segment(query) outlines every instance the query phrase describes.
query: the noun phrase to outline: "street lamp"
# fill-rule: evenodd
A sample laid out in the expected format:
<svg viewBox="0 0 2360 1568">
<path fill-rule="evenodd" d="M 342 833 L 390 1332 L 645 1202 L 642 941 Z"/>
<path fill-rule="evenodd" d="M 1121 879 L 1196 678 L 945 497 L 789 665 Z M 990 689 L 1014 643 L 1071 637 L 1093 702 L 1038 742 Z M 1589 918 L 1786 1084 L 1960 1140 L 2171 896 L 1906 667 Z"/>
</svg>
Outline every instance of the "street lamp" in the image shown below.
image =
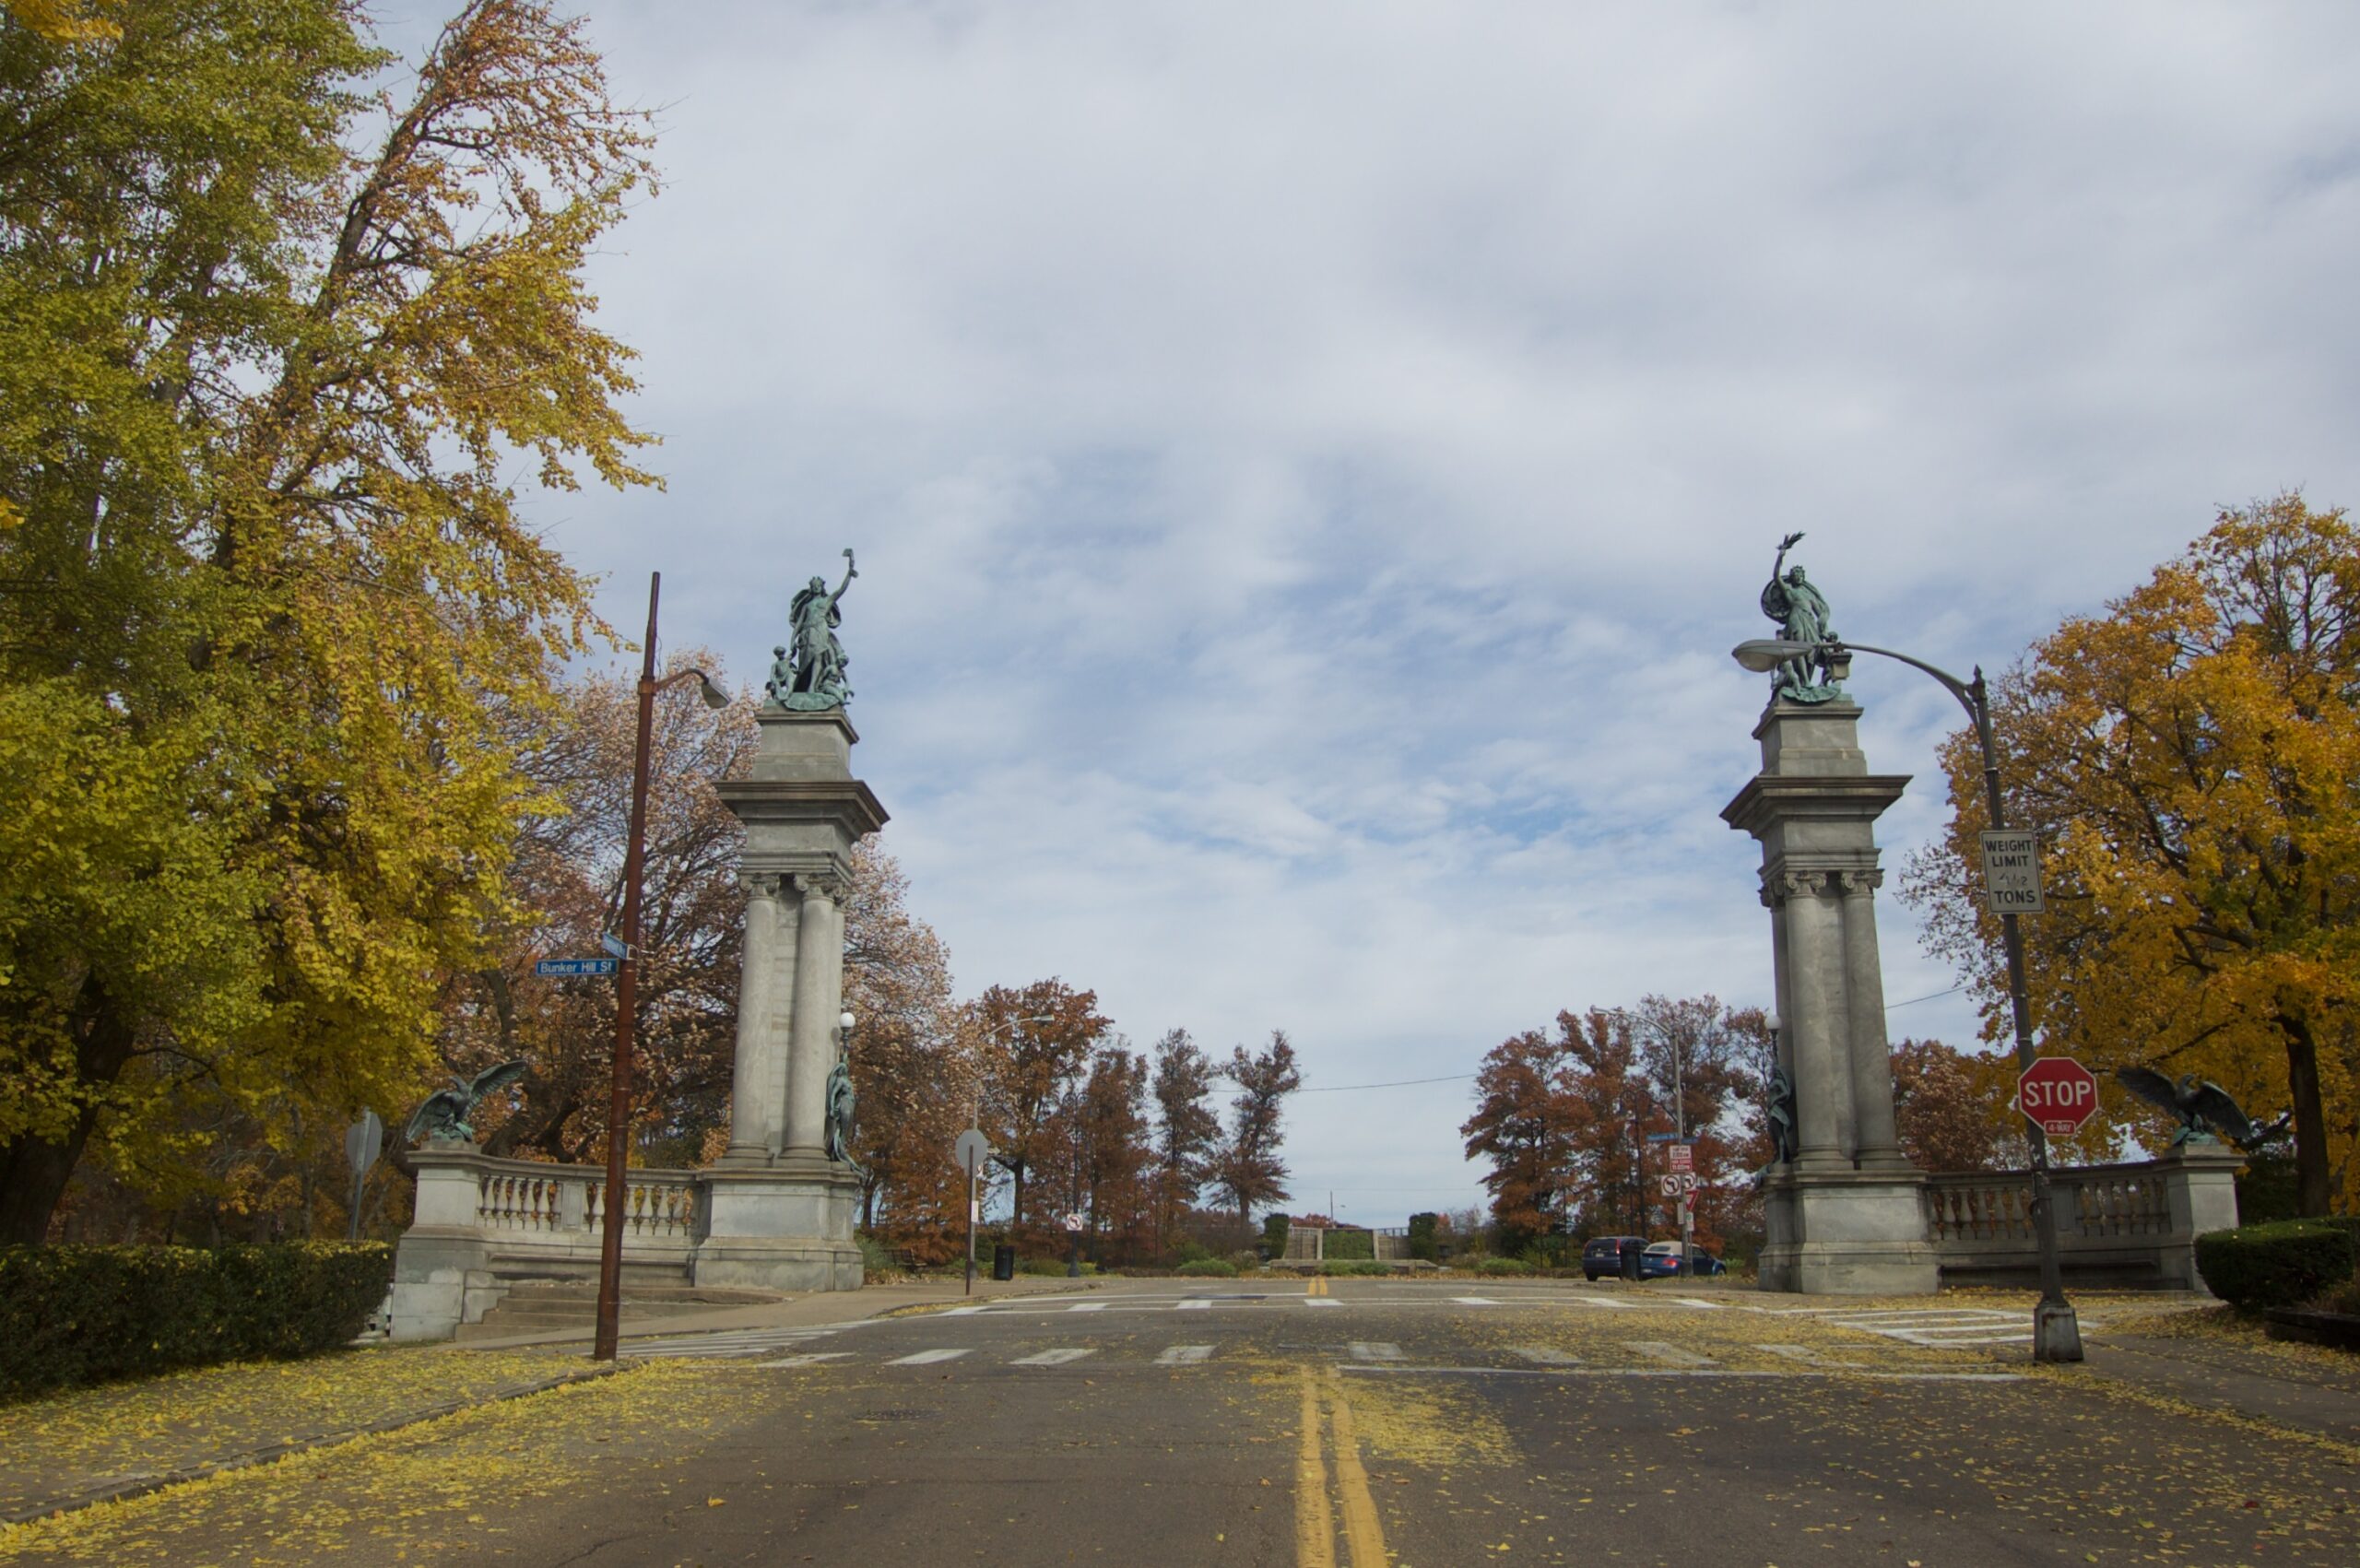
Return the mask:
<svg viewBox="0 0 2360 1568">
<path fill-rule="evenodd" d="M 1996 831 L 2007 827 L 1985 678 L 1978 665 L 1965 682 L 1929 663 L 1890 649 L 1834 640 L 1814 643 L 1777 639 L 1744 641 L 1731 651 L 1736 662 L 1750 671 L 1767 674 L 1791 659 L 1822 656 L 1835 662 L 1853 653 L 1869 653 L 1894 659 L 1933 678 L 1957 699 L 1974 721 L 1983 765 L 1989 827 Z M 2039 1362 L 2078 1362 L 2083 1359 L 2076 1315 L 2063 1292 L 2045 1132 L 2028 1118 L 2033 1185 L 2033 1207 L 2042 1294 L 2035 1315 L 2034 1356 Z M 2031 1067 L 2036 1059 L 2030 1025 L 2024 949 L 2017 914 L 2000 914 L 2019 1072 Z"/>
<path fill-rule="evenodd" d="M 616 1038 L 613 1055 L 597 1312 L 593 1359 L 611 1362 L 617 1357 L 620 1322 L 620 1281 L 626 1205 L 631 1057 L 635 1015 L 641 888 L 654 698 L 660 690 L 692 678 L 700 683 L 702 698 L 710 709 L 726 708 L 729 700 L 702 669 L 690 668 L 659 681 L 655 677 L 660 572 L 652 572 L 642 677 L 637 685 L 637 723 L 631 805 L 626 851 L 618 973 Z"/>
</svg>

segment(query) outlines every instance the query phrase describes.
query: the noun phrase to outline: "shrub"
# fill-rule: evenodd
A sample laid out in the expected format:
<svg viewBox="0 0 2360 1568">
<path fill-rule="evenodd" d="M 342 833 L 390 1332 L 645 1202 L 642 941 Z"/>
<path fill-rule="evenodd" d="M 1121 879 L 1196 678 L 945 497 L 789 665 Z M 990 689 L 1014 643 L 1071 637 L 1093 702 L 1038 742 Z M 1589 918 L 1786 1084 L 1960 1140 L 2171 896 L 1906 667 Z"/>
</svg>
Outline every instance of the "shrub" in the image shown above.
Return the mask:
<svg viewBox="0 0 2360 1568">
<path fill-rule="evenodd" d="M 1495 1257 L 1484 1260 L 1479 1267 L 1479 1272 L 1488 1276 L 1515 1276 L 1528 1275 L 1533 1272 L 1533 1265 L 1517 1258 Z"/>
<path fill-rule="evenodd" d="M 2360 1317 L 2360 1278 L 2354 1278 L 2305 1303 L 2309 1310 Z"/>
<path fill-rule="evenodd" d="M 1364 1277 L 1386 1275 L 1391 1272 L 1385 1265 L 1370 1260 L 1331 1260 L 1323 1263 L 1320 1272 L 1328 1277 Z"/>
<path fill-rule="evenodd" d="M 1210 1277 L 1234 1278 L 1238 1272 L 1237 1267 L 1226 1260 L 1210 1257 L 1193 1259 L 1179 1266 L 1176 1271 L 1179 1275 L 1189 1277 Z"/>
<path fill-rule="evenodd" d="M 1260 1269 L 1263 1260 L 1257 1251 L 1249 1248 L 1233 1253 L 1229 1259 L 1240 1274 L 1253 1273 Z"/>
<path fill-rule="evenodd" d="M 1184 1265 L 1208 1259 L 1212 1256 L 1211 1251 L 1196 1239 L 1184 1239 L 1179 1243 L 1174 1255 L 1178 1263 Z"/>
<path fill-rule="evenodd" d="M 1292 1222 L 1290 1217 L 1281 1212 L 1273 1212 L 1266 1216 L 1262 1224 L 1263 1246 L 1272 1257 L 1283 1256 Z"/>
<path fill-rule="evenodd" d="M 1438 1231 L 1440 1215 L 1431 1212 L 1420 1212 L 1409 1216 L 1407 1248 L 1410 1257 L 1415 1261 L 1439 1262 Z"/>
<path fill-rule="evenodd" d="M 1363 1228 L 1330 1228 L 1325 1234 L 1324 1258 L 1339 1262 L 1371 1260 L 1375 1257 L 1374 1237 L 1372 1232 Z"/>
<path fill-rule="evenodd" d="M 285 1359 L 336 1348 L 356 1338 L 384 1297 L 392 1275 L 393 1251 L 387 1244 L 294 1243 L 196 1248 L 80 1245 L 0 1248 L 0 1398 L 19 1397 L 50 1389 L 243 1359 Z"/>
<path fill-rule="evenodd" d="M 2246 1313 L 2295 1304 L 2317 1296 L 2354 1276 L 2354 1244 L 2350 1232 L 2339 1225 L 2313 1220 L 2292 1220 L 2204 1233 L 2196 1240 L 2197 1263 L 2205 1284 L 2218 1296 Z"/>
</svg>

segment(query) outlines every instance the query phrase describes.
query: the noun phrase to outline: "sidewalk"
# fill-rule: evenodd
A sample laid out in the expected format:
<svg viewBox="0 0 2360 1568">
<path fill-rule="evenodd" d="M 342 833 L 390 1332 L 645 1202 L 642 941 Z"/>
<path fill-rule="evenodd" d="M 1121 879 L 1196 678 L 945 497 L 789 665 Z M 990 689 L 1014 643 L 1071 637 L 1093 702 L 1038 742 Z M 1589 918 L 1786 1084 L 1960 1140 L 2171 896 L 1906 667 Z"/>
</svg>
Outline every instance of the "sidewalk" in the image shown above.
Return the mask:
<svg viewBox="0 0 2360 1568">
<path fill-rule="evenodd" d="M 2196 1408 L 2261 1420 L 2318 1436 L 2360 1445 L 2360 1357 L 2331 1349 L 2272 1342 L 2248 1326 L 2237 1325 L 2205 1333 L 2110 1332 L 2087 1341 L 2080 1375 L 2174 1398 Z"/>
<path fill-rule="evenodd" d="M 123 1498 L 485 1405 L 613 1373 L 617 1367 L 586 1359 L 592 1330 L 582 1330 L 462 1345 L 383 1346 L 297 1362 L 236 1363 L 60 1393 L 0 1408 L 0 1527 Z M 962 1301 L 959 1282 L 874 1286 L 856 1291 L 811 1294 L 758 1306 L 699 1312 L 632 1323 L 622 1343 L 659 1335 L 749 1328 L 823 1326 Z M 1099 1279 L 1030 1276 L 1005 1282 L 977 1279 L 974 1300 L 1093 1287 Z"/>
<path fill-rule="evenodd" d="M 964 1300 L 981 1301 L 1016 1295 L 1096 1289 L 1108 1282 L 1103 1277 L 1022 1276 L 1003 1282 L 978 1276 L 972 1298 L 964 1296 L 958 1279 L 867 1286 L 856 1291 L 819 1292 L 742 1307 L 697 1309 L 672 1315 L 631 1319 L 620 1338 L 626 1350 L 633 1340 L 726 1330 L 816 1326 L 852 1322 L 926 1306 L 955 1306 Z M 454 1355 L 534 1347 L 587 1346 L 595 1337 L 592 1328 L 583 1327 L 537 1332 L 433 1347 Z"/>
</svg>

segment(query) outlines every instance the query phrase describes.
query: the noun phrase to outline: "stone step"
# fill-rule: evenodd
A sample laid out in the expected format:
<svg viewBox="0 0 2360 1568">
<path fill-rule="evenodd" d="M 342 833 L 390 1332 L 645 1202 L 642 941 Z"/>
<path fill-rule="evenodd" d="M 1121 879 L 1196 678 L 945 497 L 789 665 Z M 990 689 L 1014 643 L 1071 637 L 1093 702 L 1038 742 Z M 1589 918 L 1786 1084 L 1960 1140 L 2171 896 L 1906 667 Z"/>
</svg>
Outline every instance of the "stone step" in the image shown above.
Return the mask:
<svg viewBox="0 0 2360 1568">
<path fill-rule="evenodd" d="M 458 1326 L 454 1340 L 466 1342 L 525 1334 L 569 1331 L 596 1325 L 598 1283 L 593 1279 L 523 1279 L 511 1285 L 499 1303 L 478 1322 Z M 779 1293 L 748 1289 L 695 1286 L 685 1282 L 685 1270 L 649 1270 L 656 1279 L 625 1273 L 620 1319 L 630 1323 L 724 1311 L 783 1300 Z"/>
</svg>

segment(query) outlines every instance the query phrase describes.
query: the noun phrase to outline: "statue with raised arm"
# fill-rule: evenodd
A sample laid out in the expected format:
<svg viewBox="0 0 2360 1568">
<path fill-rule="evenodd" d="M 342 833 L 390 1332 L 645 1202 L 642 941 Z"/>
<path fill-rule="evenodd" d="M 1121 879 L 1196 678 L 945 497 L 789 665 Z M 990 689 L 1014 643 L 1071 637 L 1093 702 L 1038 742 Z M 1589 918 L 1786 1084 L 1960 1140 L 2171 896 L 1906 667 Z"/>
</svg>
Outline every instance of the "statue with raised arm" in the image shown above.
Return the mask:
<svg viewBox="0 0 2360 1568">
<path fill-rule="evenodd" d="M 1788 552 L 1805 536 L 1798 531 L 1782 538 L 1770 577 L 1759 598 L 1763 613 L 1780 626 L 1780 635 L 1786 641 L 1811 644 L 1835 642 L 1828 602 L 1800 567 L 1784 568 Z M 1774 699 L 1816 704 L 1844 696 L 1824 655 L 1816 654 L 1791 658 L 1780 664 L 1774 676 Z"/>
<path fill-rule="evenodd" d="M 791 643 L 781 651 L 768 683 L 771 703 L 796 711 L 820 711 L 842 707 L 853 694 L 845 681 L 848 660 L 834 630 L 842 624 L 841 600 L 857 572 L 851 548 L 843 551 L 847 566 L 844 580 L 831 594 L 822 577 L 816 576 L 790 601 Z"/>
</svg>

